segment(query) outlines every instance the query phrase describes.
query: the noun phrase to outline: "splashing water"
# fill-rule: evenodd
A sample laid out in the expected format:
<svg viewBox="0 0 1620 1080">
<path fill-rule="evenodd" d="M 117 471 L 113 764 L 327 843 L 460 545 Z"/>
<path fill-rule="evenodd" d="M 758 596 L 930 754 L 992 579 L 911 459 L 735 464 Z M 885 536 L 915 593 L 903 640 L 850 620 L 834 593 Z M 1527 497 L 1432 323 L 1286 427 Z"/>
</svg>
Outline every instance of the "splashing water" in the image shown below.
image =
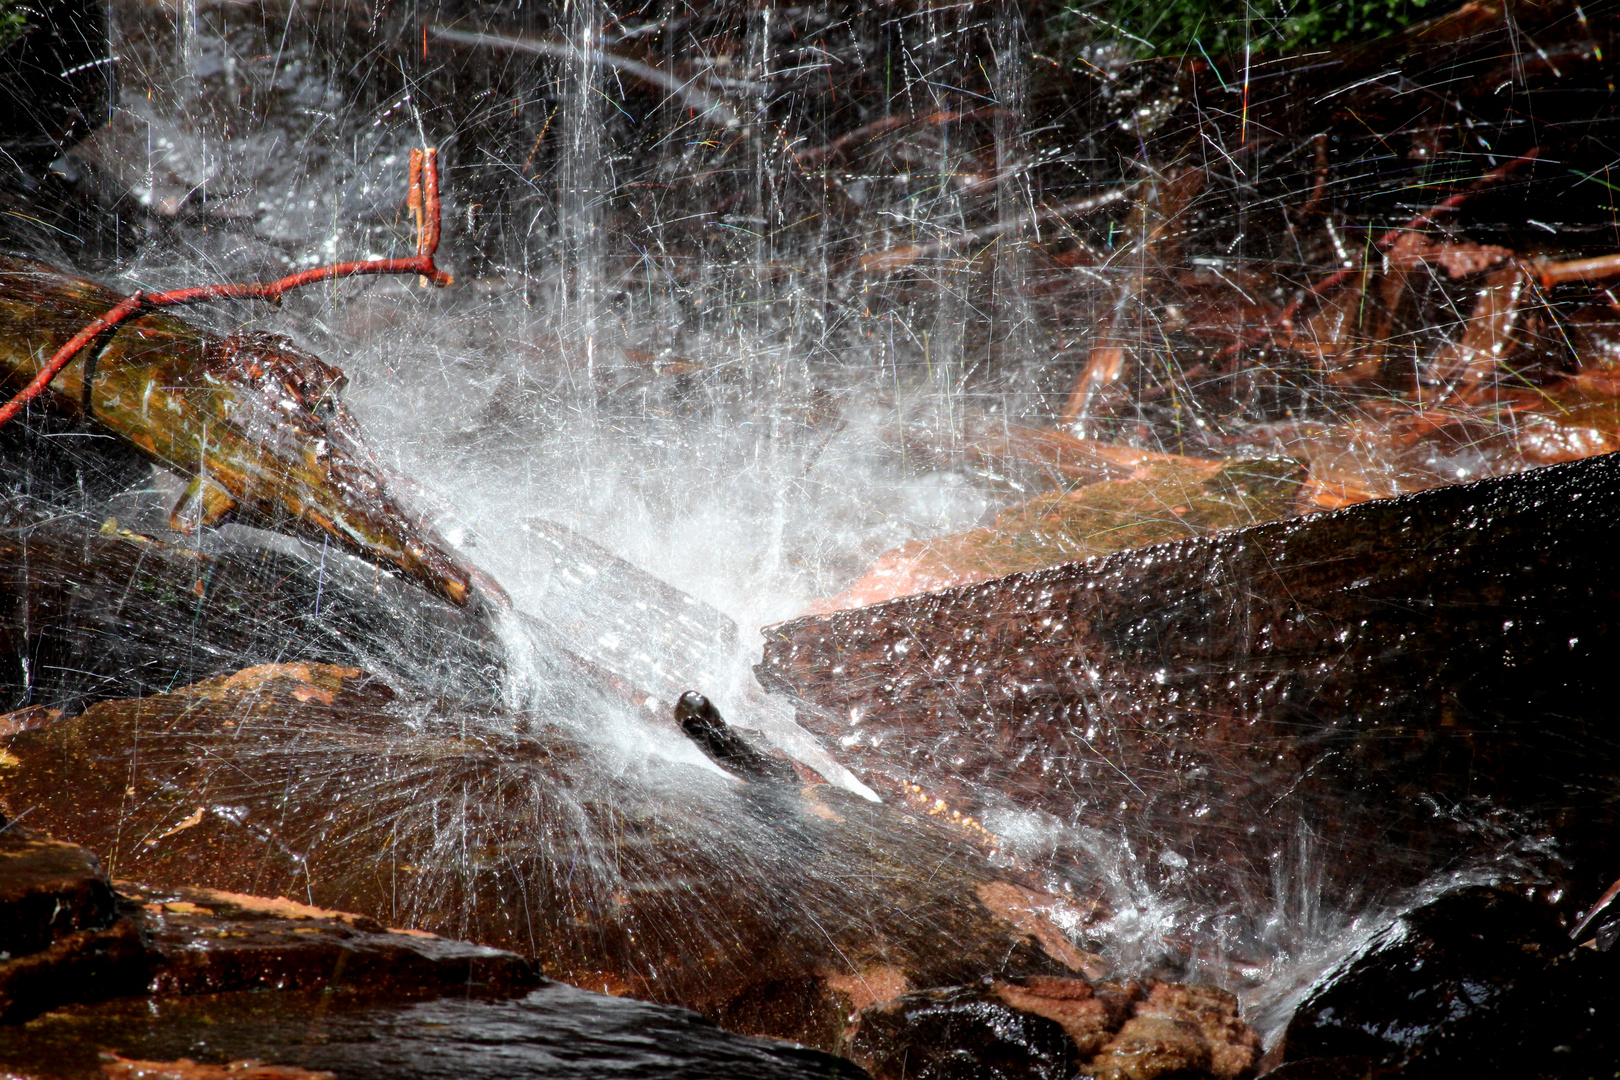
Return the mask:
<svg viewBox="0 0 1620 1080">
<path fill-rule="evenodd" d="M 515 608 L 496 628 L 507 653 L 505 709 L 563 727 L 620 773 L 710 777 L 655 790 L 704 814 L 728 814 L 713 764 L 669 722 L 679 693 L 700 688 L 735 723 L 855 793 L 876 798 L 753 680 L 758 630 L 843 587 L 881 551 L 971 525 L 1033 487 L 1027 478 L 974 465 L 962 451 L 969 432 L 1054 414 L 1092 340 L 1079 328 L 1123 305 L 1118 331 L 1140 350 L 1179 331 L 1175 313 L 1147 310 L 1120 282 L 1144 256 L 1145 219 L 1079 226 L 1082 213 L 1052 212 L 1054 187 L 1106 207 L 1141 176 L 1117 177 L 1101 137 L 1065 141 L 1077 129 L 1148 134 L 1171 91 L 1139 87 L 1107 107 L 1076 104 L 1037 80 L 1022 19 L 1010 5 L 882 12 L 733 5 L 656 15 L 588 0 L 541 12 L 520 4 L 471 8 L 459 19 L 431 4 L 143 4 L 114 5 L 124 95 L 111 124 L 77 152 L 133 190 L 147 214 L 147 244 L 118 280 L 150 286 L 261 278 L 338 259 L 387 256 L 410 247 L 410 227 L 397 204 L 408 147 L 436 143 L 446 160 L 444 261 L 461 279 L 444 295 L 399 280 L 336 284 L 269 314 L 232 308 L 217 317 L 285 332 L 349 372 L 348 404 L 450 541 L 509 591 Z M 1504 826 L 1499 861 L 1462 867 L 1411 895 L 1326 906 L 1316 882 L 1317 839 L 1306 822 L 1263 884 L 1218 912 L 1196 912 L 1162 888 L 1186 860 L 1052 817 L 1009 809 L 985 818 L 1009 857 L 1072 857 L 1110 898 L 1112 921 L 1083 931 L 1124 970 L 1174 969 L 1241 989 L 1254 1024 L 1276 1031 L 1309 983 L 1400 909 L 1447 883 L 1534 871 L 1538 841 Z M 1113 253 L 1079 272 L 986 251 L 1043 226 Z M 1238 220 L 1189 226 L 1233 256 L 1263 244 Z M 1228 432 L 1256 419 L 1215 416 L 1189 401 L 1174 430 Z M 1284 381 L 1241 389 L 1239 397 L 1311 396 Z M 1106 295 L 1081 304 L 1058 280 L 1085 280 Z M 1128 427 L 1081 412 L 1085 434 Z M 1108 66 L 1110 45 L 1093 44 L 1086 63 Z M 612 839 L 600 839 L 592 857 L 610 863 Z"/>
</svg>

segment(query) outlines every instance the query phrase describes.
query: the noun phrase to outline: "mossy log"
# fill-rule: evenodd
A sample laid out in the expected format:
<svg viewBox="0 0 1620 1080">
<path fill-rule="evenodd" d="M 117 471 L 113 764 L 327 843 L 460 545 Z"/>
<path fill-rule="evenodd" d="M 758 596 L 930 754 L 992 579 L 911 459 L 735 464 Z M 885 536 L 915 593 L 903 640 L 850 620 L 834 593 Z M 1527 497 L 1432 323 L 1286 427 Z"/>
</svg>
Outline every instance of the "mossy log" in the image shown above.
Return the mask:
<svg viewBox="0 0 1620 1080">
<path fill-rule="evenodd" d="M 235 515 L 265 527 L 331 539 L 366 558 L 392 567 L 459 605 L 468 602 L 472 575 L 442 540 L 394 499 L 386 473 L 361 438 L 359 427 L 339 399 L 344 373 L 274 336 L 258 334 L 218 337 L 164 311 L 147 311 L 124 321 L 88 345 L 50 384 L 49 402 L 56 410 L 90 419 L 191 482 L 170 520 L 180 530 L 217 523 Z M 20 391 L 63 345 L 123 299 L 100 285 L 37 264 L 0 256 L 0 384 Z"/>
</svg>

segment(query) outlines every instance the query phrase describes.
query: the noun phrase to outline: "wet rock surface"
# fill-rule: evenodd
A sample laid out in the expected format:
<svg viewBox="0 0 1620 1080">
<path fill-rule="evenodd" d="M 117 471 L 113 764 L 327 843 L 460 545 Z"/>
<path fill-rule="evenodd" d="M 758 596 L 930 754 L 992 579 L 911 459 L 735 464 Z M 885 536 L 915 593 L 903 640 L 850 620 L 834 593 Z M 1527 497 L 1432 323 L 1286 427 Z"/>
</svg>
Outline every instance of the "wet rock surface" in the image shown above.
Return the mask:
<svg viewBox="0 0 1620 1080">
<path fill-rule="evenodd" d="M 544 982 L 530 962 L 512 953 L 414 931 L 388 930 L 374 919 L 273 899 L 194 888 L 156 889 L 126 881 L 114 887 L 91 851 L 12 824 L 0 832 L 0 919 L 7 948 L 0 955 L 0 1023 L 19 1023 L 56 1006 L 134 994 L 177 996 L 266 988 L 281 990 L 363 988 L 367 993 L 394 998 L 418 998 L 447 992 L 520 993 Z"/>
<path fill-rule="evenodd" d="M 544 982 L 530 962 L 513 953 L 415 931 L 391 930 L 368 917 L 310 907 L 290 901 L 186 887 L 162 889 L 121 881 L 120 897 L 139 906 L 138 918 L 148 949 L 148 990 L 164 996 L 210 994 L 272 986 L 279 990 L 350 988 L 387 997 L 405 998 L 455 992 L 512 995 Z"/>
<path fill-rule="evenodd" d="M 108 8 L 99 0 L 62 0 L 23 10 L 27 20 L 14 41 L 9 34 L 0 55 L 0 98 L 11 104 L 0 118 L 0 144 L 11 167 L 39 170 L 104 124 L 116 92 L 117 80 L 110 58 Z"/>
<path fill-rule="evenodd" d="M 43 1080 L 100 1080 L 114 1074 L 100 1054 L 108 1047 L 126 1058 L 156 1062 L 187 1060 L 215 1065 L 244 1060 L 329 1073 L 342 1080 L 372 1080 L 380 1075 L 409 1080 L 489 1080 L 634 1077 L 759 1080 L 857 1080 L 866 1074 L 849 1061 L 811 1050 L 729 1034 L 685 1010 L 613 998 L 553 984 L 509 1001 L 456 997 L 411 1003 L 378 1003 L 353 994 L 243 992 L 174 999 L 130 999 L 58 1010 L 20 1029 L 6 1031 L 0 1065 Z M 173 1080 L 238 1080 L 235 1072 L 200 1076 L 182 1073 Z"/>
<path fill-rule="evenodd" d="M 1620 956 L 1586 947 L 1575 948 L 1547 906 L 1497 888 L 1477 887 L 1454 891 L 1399 918 L 1322 981 L 1298 1010 L 1286 1031 L 1276 1077 L 1306 1076 L 1319 1067 L 1328 1076 L 1396 1073 L 1401 1076 L 1610 1077 L 1620 1057 Z"/>
<path fill-rule="evenodd" d="M 118 80 L 109 38 L 109 9 L 101 0 L 58 0 L 47 4 L 7 6 L 5 14 L 24 18 L 19 36 L 0 31 L 0 99 L 8 104 L 0 122 L 0 246 L 99 268 L 135 254 L 135 222 L 143 216 L 138 201 L 102 170 L 68 152 L 104 125 L 117 99 Z"/>
<path fill-rule="evenodd" d="M 45 949 L 64 936 L 84 930 L 105 928 L 116 916 L 114 895 L 97 858 L 84 848 L 56 840 L 0 818 L 0 951 L 7 959 Z"/>
<path fill-rule="evenodd" d="M 7 807 L 36 806 L 29 820 L 102 851 L 114 874 L 160 888 L 206 886 L 245 894 L 299 896 L 391 925 L 422 928 L 533 956 L 546 974 L 578 985 L 691 1006 L 740 1030 L 835 1047 L 844 1022 L 834 983 L 879 964 L 891 968 L 911 987 L 952 985 L 984 976 L 1076 975 L 1091 962 L 1050 919 L 1096 913 L 1094 901 L 1046 895 L 988 861 L 971 840 L 939 825 L 826 786 L 745 784 L 694 766 L 678 786 L 655 775 L 617 776 L 575 736 L 550 728 L 517 735 L 509 718 L 480 722 L 430 699 L 399 692 L 356 669 L 307 664 L 254 668 L 143 700 L 100 702 L 79 716 L 28 727 L 7 739 L 0 795 Z"/>
<path fill-rule="evenodd" d="M 708 1076 L 859 1077 L 850 1062 L 808 1050 L 730 1035 L 686 1011 L 614 999 L 548 983 L 528 960 L 509 952 L 414 931 L 389 930 L 368 917 L 269 898 L 184 887 L 161 889 L 120 881 L 116 894 L 90 851 L 13 825 L 0 832 L 0 921 L 14 950 L 0 958 L 0 1071 L 9 1076 L 135 1080 L 327 1080 L 333 1077 L 485 1077 Z"/>
<path fill-rule="evenodd" d="M 1409 884 L 1461 853 L 1497 851 L 1500 841 L 1459 831 L 1446 808 L 1469 804 L 1510 808 L 1546 823 L 1585 872 L 1581 891 L 1595 893 L 1614 834 L 1612 688 L 1603 659 L 1614 646 L 1620 579 L 1609 556 L 1620 514 L 1620 457 L 1608 456 L 1105 557 L 767 628 L 762 681 L 809 701 L 800 719 L 838 746 L 852 768 L 891 795 L 917 790 L 976 815 L 1007 804 L 1166 851 L 1159 874 L 1167 887 L 1216 908 L 1233 895 L 1270 889 L 1273 860 L 1295 842 L 1298 821 L 1311 822 L 1325 893 Z"/>
<path fill-rule="evenodd" d="M 14 821 L 0 825 L 0 1023 L 15 1023 L 61 1003 L 138 992 L 144 981 L 145 944 L 139 927 L 123 916 L 117 899 L 96 857 L 84 848 L 23 828 Z"/>
<path fill-rule="evenodd" d="M 334 1074 L 326 1071 L 312 1071 L 293 1066 L 267 1064 L 253 1059 L 238 1059 L 218 1065 L 197 1062 L 185 1057 L 171 1062 L 163 1062 L 125 1058 L 114 1053 L 106 1052 L 100 1055 L 103 1074 L 111 1080 L 335 1080 Z"/>
<path fill-rule="evenodd" d="M 34 474 L 12 476 L 12 530 L 0 538 L 0 701 L 10 708 L 39 704 L 77 712 L 95 700 L 159 692 L 258 662 L 307 660 L 363 665 L 471 702 L 494 700 L 504 659 L 489 630 L 454 607 L 341 554 L 317 562 L 243 538 L 198 550 L 165 542 L 109 516 L 96 521 L 64 519 L 39 506 L 39 517 L 18 511 L 33 490 L 54 487 L 61 473 L 73 478 L 77 461 L 36 463 Z"/>
<path fill-rule="evenodd" d="M 1006 1080 L 1029 1077 L 1033 1080 L 1063 1080 L 1076 1075 L 1076 1051 L 1060 1024 L 1048 1018 L 1015 1009 L 981 988 L 970 987 L 920 991 L 862 1012 L 860 1029 L 851 1045 L 851 1056 L 865 1064 L 879 1080 L 911 1077 L 935 1079 L 966 1077 Z"/>
</svg>

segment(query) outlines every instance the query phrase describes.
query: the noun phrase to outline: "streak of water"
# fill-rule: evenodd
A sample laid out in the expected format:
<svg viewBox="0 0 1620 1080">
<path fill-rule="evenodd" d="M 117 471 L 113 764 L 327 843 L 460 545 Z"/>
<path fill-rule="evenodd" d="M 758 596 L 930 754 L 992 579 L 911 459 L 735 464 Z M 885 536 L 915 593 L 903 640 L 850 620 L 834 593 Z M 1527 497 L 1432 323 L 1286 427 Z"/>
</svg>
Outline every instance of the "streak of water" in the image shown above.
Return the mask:
<svg viewBox="0 0 1620 1080">
<path fill-rule="evenodd" d="M 1140 297 L 1151 222 L 1144 216 L 1089 230 L 1049 209 L 1033 173 L 1063 169 L 1090 214 L 1150 170 L 1138 159 L 1121 181 L 1100 137 L 1063 142 L 1076 126 L 1146 134 L 1160 100 L 1145 92 L 1100 117 L 1075 119 L 1073 102 L 1037 102 L 1025 24 L 1013 4 L 925 6 L 881 15 L 833 6 L 717 5 L 660 17 L 591 0 L 546 9 L 500 4 L 451 20 L 430 4 L 145 4 L 117 5 L 125 96 L 112 125 L 84 151 L 131 186 L 153 217 L 152 241 L 123 277 L 144 283 L 263 278 L 272 269 L 399 252 L 411 239 L 399 202 L 405 149 L 426 139 L 447 159 L 445 260 L 462 280 L 445 296 L 400 281 L 332 286 L 259 318 L 349 370 L 349 403 L 399 471 L 414 478 L 441 531 L 510 592 L 517 611 L 498 628 L 508 650 L 507 707 L 567 728 L 623 769 L 695 766 L 711 780 L 716 768 L 668 722 L 681 691 L 701 688 L 733 722 L 855 792 L 872 795 L 759 689 L 749 669 L 762 627 L 836 591 L 882 550 L 975 523 L 1022 489 L 1019 480 L 962 464 L 964 433 L 1051 414 L 1085 349 L 1110 345 L 1075 328 L 1091 314 L 1116 319 L 1123 351 L 1148 357 L 1174 319 Z M 1274 1030 L 1310 979 L 1366 936 L 1394 898 L 1374 895 L 1366 908 L 1327 910 L 1314 889 L 1312 822 L 1254 891 L 1216 914 L 1192 911 L 1161 888 L 1183 857 L 1012 809 L 986 821 L 1012 857 L 1061 859 L 1108 890 L 1116 915 L 1102 946 L 1127 971 L 1169 966 L 1245 989 L 1255 1023 Z M 986 254 L 1036 224 L 1068 229 L 1100 285 L 1084 310 L 1048 311 L 1030 261 Z M 862 256 L 914 260 L 908 276 L 856 272 Z M 1497 875 L 1524 853 L 1507 844 L 1500 865 L 1463 867 L 1461 878 Z M 1235 225 L 1201 222 L 1212 246 Z M 1250 239 L 1239 223 L 1225 248 L 1240 253 Z"/>
</svg>

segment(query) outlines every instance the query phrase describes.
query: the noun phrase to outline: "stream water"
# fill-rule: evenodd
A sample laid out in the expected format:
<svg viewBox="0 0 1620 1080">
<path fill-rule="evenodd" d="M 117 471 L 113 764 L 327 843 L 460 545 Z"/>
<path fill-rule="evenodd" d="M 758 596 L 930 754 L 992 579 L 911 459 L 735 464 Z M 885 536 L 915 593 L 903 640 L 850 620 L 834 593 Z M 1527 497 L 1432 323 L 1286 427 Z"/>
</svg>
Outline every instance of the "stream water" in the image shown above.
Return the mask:
<svg viewBox="0 0 1620 1080">
<path fill-rule="evenodd" d="M 909 541 L 964 529 L 1037 488 L 1027 475 L 971 462 L 962 452 L 978 430 L 1040 424 L 1063 408 L 1091 309 L 1055 310 L 1038 265 L 978 256 L 1052 205 L 1054 170 L 1069 176 L 1065 198 L 1112 196 L 1115 169 L 1073 131 L 1124 123 L 1050 94 L 1020 5 L 611 7 L 597 0 L 552 5 L 375 0 L 263 3 L 117 0 L 112 30 L 122 90 L 110 124 L 75 152 L 135 196 L 141 244 L 100 267 L 121 288 L 264 279 L 332 261 L 408 253 L 414 229 L 402 202 L 408 148 L 436 144 L 445 160 L 443 264 L 458 280 L 441 292 L 402 278 L 343 283 L 293 294 L 276 311 L 228 305 L 207 316 L 223 329 L 250 325 L 284 334 L 348 372 L 347 404 L 447 540 L 511 593 L 505 706 L 571 728 L 616 782 L 683 764 L 647 790 L 718 772 L 666 719 L 681 690 L 702 689 L 732 721 L 866 795 L 753 679 L 762 628 L 846 587 L 877 555 Z M 1503 839 L 1491 856 L 1452 866 L 1414 892 L 1322 900 L 1316 822 L 1301 822 L 1262 885 L 1219 912 L 1196 912 L 1161 886 L 1179 856 L 1011 810 L 987 822 L 1017 852 L 1083 851 L 1084 864 L 1052 867 L 1053 880 L 1101 887 L 1114 914 L 1085 940 L 1127 971 L 1167 970 L 1238 991 L 1256 1028 L 1274 1034 L 1306 987 L 1402 908 L 1455 883 L 1534 871 L 1543 840 L 1499 820 L 1458 823 Z M 654 693 L 639 709 L 601 696 L 548 658 L 556 642 Z M 943 117 L 860 156 L 841 155 L 835 139 L 896 114 Z M 166 516 L 173 486 L 160 477 L 118 497 L 121 524 Z M 601 558 L 585 568 L 563 536 L 582 536 L 679 593 Z M 910 249 L 914 273 L 862 273 L 860 259 Z M 1259 241 L 1225 220 L 1195 227 L 1228 234 L 1234 259 Z M 730 813 L 707 789 L 682 793 L 696 815 Z M 1106 68 L 1119 51 L 1103 34 L 1077 54 Z M 1150 87 L 1125 103 L 1145 128 L 1158 104 Z M 1200 416 L 1194 404 L 1183 428 L 1234 430 L 1232 417 Z M 1105 284 L 1134 270 L 1117 264 L 1093 272 Z M 315 561 L 349 557 L 304 547 Z"/>
</svg>

